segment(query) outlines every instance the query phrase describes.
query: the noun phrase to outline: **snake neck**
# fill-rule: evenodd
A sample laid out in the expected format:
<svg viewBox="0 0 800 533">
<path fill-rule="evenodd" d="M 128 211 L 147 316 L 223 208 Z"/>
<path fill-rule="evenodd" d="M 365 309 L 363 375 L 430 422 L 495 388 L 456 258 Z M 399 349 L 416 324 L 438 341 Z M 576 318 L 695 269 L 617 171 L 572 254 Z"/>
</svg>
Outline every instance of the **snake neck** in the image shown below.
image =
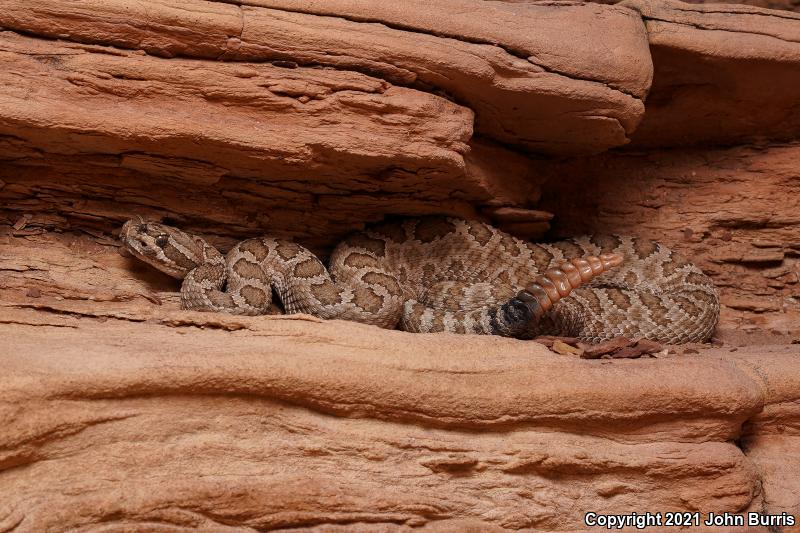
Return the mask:
<svg viewBox="0 0 800 533">
<path fill-rule="evenodd" d="M 199 251 L 197 255 L 196 262 L 197 264 L 195 268 L 205 265 L 216 268 L 225 268 L 225 258 L 222 253 L 204 239 L 200 237 L 193 237 L 196 243 Z"/>
</svg>

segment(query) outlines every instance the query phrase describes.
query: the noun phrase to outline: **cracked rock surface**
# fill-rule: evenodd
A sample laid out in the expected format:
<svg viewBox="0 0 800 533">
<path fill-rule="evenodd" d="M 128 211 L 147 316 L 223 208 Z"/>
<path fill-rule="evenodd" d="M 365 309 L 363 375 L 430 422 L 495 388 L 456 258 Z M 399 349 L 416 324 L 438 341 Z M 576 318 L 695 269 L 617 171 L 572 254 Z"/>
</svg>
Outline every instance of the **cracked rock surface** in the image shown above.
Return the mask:
<svg viewBox="0 0 800 533">
<path fill-rule="evenodd" d="M 14 0 L 0 19 L 0 26 L 34 32 L 50 37 L 65 35 L 80 42 L 140 49 L 157 56 L 219 58 L 232 61 L 258 62 L 271 61 L 294 67 L 325 67 L 363 72 L 399 84 L 434 90 L 466 105 L 477 114 L 476 129 L 480 134 L 503 143 L 519 145 L 541 153 L 568 154 L 595 152 L 626 143 L 644 111 L 642 100 L 649 87 L 652 73 L 645 30 L 638 15 L 628 10 L 591 4 L 566 6 L 511 4 L 457 0 L 441 2 L 408 1 L 396 6 L 383 2 L 275 2 L 261 1 L 229 3 L 192 0 L 177 7 L 159 0 L 139 0 L 132 9 L 127 1 L 99 2 L 32 2 Z M 565 23 L 573 27 L 581 39 L 563 31 Z M 597 48 L 592 43 L 610 38 L 605 47 Z M 527 31 L 536 20 L 536 32 Z"/>
</svg>

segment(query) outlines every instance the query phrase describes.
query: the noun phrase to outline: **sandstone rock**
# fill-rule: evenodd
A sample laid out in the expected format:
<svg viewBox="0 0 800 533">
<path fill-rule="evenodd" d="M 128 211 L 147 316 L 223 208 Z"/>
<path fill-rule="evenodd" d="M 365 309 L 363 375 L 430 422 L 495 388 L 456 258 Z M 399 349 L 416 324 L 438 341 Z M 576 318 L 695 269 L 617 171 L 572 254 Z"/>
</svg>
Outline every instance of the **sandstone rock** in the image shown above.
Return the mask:
<svg viewBox="0 0 800 533">
<path fill-rule="evenodd" d="M 740 0 L 734 4 L 743 4 L 775 10 L 800 11 L 800 0 Z M 686 4 L 721 4 L 717 0 L 687 0 Z M 608 4 L 616 4 L 620 0 L 591 0 L 599 3 Z M 500 0 L 513 2 L 521 0 Z"/>
<path fill-rule="evenodd" d="M 784 10 L 800 12 L 800 1 L 796 0 L 744 0 L 739 3 L 777 10 Z M 695 3 L 693 0 L 689 3 Z"/>
<path fill-rule="evenodd" d="M 524 158 L 482 141 L 470 146 L 472 111 L 434 95 L 400 87 L 354 72 L 305 68 L 287 69 L 265 64 L 229 64 L 180 59 L 161 59 L 115 49 L 39 40 L 4 31 L 0 94 L 0 148 L 3 212 L 12 225 L 31 203 L 47 214 L 40 224 L 61 226 L 76 221 L 109 232 L 115 231 L 121 220 L 135 213 L 157 217 L 170 216 L 191 228 L 193 221 L 202 221 L 206 232 L 220 226 L 223 234 L 241 236 L 261 233 L 266 226 L 276 233 L 304 238 L 310 246 L 328 246 L 371 219 L 378 220 L 388 211 L 411 214 L 438 213 L 472 216 L 480 202 L 527 203 L 539 195 Z M 74 190 L 87 191 L 76 203 Z"/>
<path fill-rule="evenodd" d="M 793 479 L 780 468 L 779 452 L 794 454 L 798 392 L 793 365 L 800 347 L 703 350 L 700 355 L 631 360 L 586 360 L 555 354 L 534 342 L 447 334 L 417 335 L 304 316 L 244 317 L 178 311 L 177 282 L 135 263 L 102 238 L 49 234 L 3 237 L 0 243 L 0 335 L 5 341 L 4 371 L 0 379 L 0 486 L 8 497 L 0 501 L 0 524 L 26 531 L 87 527 L 102 523 L 137 528 L 197 527 L 308 528 L 337 525 L 344 531 L 402 531 L 427 524 L 448 531 L 476 528 L 571 530 L 581 527 L 584 510 L 602 507 L 610 512 L 627 512 L 640 505 L 667 510 L 791 510 L 800 505 Z M 775 492 L 790 488 L 774 505 L 758 487 Z M 746 428 L 746 454 L 734 445 L 744 423 Z"/>
<path fill-rule="evenodd" d="M 143 50 L 155 55 L 270 62 L 285 66 L 310 65 L 370 73 L 396 84 L 409 85 L 450 95 L 476 112 L 478 131 L 488 137 L 543 153 L 571 154 L 599 152 L 625 143 L 641 118 L 652 75 L 646 36 L 638 15 L 622 8 L 593 5 L 502 4 L 459 0 L 432 3 L 421 0 L 405 1 L 402 8 L 377 0 L 355 3 L 350 2 L 254 1 L 237 6 L 199 0 L 183 1 L 179 9 L 161 0 L 63 2 L 16 0 L 5 3 L 0 26 L 48 37 L 65 37 L 77 41 Z"/>
<path fill-rule="evenodd" d="M 770 513 L 786 512 L 800 517 L 800 447 L 800 405 L 799 358 L 786 359 L 779 353 L 760 355 L 744 352 L 733 357 L 737 365 L 749 371 L 755 380 L 761 383 L 765 396 L 765 407 L 743 427 L 742 448 L 762 474 L 762 484 L 765 500 L 769 501 Z"/>
<path fill-rule="evenodd" d="M 611 154 L 564 163 L 540 165 L 540 173 L 552 176 L 541 205 L 553 214 L 556 234 L 574 235 L 590 232 L 634 234 L 664 242 L 688 257 L 712 277 L 721 293 L 723 306 L 721 331 L 724 335 L 741 329 L 758 337 L 775 330 L 781 343 L 800 336 L 800 246 L 800 196 L 797 191 L 800 145 L 793 143 L 711 150 L 690 149 L 659 152 Z"/>
<path fill-rule="evenodd" d="M 737 437 L 739 424 L 758 410 L 763 395 L 757 383 L 717 354 L 702 358 L 600 362 L 557 356 L 524 341 L 382 332 L 357 324 L 217 316 L 173 311 L 128 311 L 146 322 L 76 318 L 68 303 L 53 303 L 62 313 L 49 315 L 4 304 L 2 329 L 11 353 L 0 386 L 3 414 L 0 482 L 8 495 L 0 505 L 0 518 L 23 531 L 87 527 L 93 524 L 271 528 L 350 524 L 349 532 L 384 524 L 390 530 L 459 518 L 509 529 L 571 530 L 581 526 L 584 511 L 602 505 L 610 512 L 624 512 L 638 505 L 674 510 L 701 509 L 733 512 L 762 505 L 758 470 L 730 440 Z"/>
<path fill-rule="evenodd" d="M 689 5 L 672 0 L 657 2 L 627 0 L 620 4 L 640 12 L 646 23 L 654 66 L 653 86 L 646 100 L 646 115 L 631 141 L 635 146 L 667 146 L 703 143 L 731 143 L 768 138 L 786 139 L 800 135 L 800 112 L 797 88 L 800 84 L 800 15 L 732 4 Z"/>
<path fill-rule="evenodd" d="M 674 2 L 604 6 L 565 2 L 247 0 L 242 2 L 136 0 L 6 1 L 0 10 L 0 237 L 0 495 L 0 531 L 98 530 L 482 531 L 583 529 L 586 511 L 749 511 L 799 513 L 800 385 L 797 371 L 800 312 L 800 231 L 796 140 L 774 141 L 798 133 L 796 16 L 737 6 L 688 6 Z M 580 360 L 566 338 L 559 355 L 534 342 L 451 335 L 415 335 L 299 315 L 255 318 L 181 312 L 176 281 L 120 253 L 115 236 L 122 220 L 135 213 L 164 219 L 207 236 L 220 247 L 263 232 L 296 239 L 323 254 L 346 233 L 389 215 L 441 213 L 483 218 L 521 237 L 540 238 L 554 222 L 557 233 L 630 232 L 659 239 L 688 255 L 716 280 L 725 306 L 715 349 L 701 344 L 659 351 L 655 358 Z M 659 146 L 750 141 L 754 135 L 774 140 L 749 147 L 655 150 Z M 555 161 L 530 154 L 587 155 L 624 144 L 632 137 L 639 149 Z M 764 339 L 782 345 L 737 347 Z"/>
</svg>

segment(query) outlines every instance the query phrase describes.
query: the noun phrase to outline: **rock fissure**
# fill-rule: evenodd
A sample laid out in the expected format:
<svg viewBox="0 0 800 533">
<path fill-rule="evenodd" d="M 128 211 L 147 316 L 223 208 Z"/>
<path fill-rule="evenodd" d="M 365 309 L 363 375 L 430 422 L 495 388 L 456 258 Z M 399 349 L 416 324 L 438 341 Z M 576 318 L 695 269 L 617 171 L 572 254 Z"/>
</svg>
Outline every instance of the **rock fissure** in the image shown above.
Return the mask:
<svg viewBox="0 0 800 533">
<path fill-rule="evenodd" d="M 461 35 L 449 34 L 445 32 L 426 31 L 410 26 L 395 24 L 391 24 L 379 19 L 363 19 L 330 14 L 321 15 L 312 10 L 298 10 L 266 8 L 255 3 L 240 2 L 236 0 L 209 0 L 211 1 L 242 6 L 249 6 L 270 11 L 279 11 L 283 12 L 335 18 L 352 22 L 370 24 L 380 24 L 388 29 L 450 39 L 473 44 L 499 48 L 509 55 L 528 62 L 548 73 L 590 83 L 595 83 L 640 101 L 643 99 L 630 91 L 618 86 L 587 77 L 578 77 L 561 72 L 534 60 L 533 56 L 526 55 L 525 51 L 514 49 L 496 42 L 472 38 Z M 424 86 L 412 85 L 425 91 Z M 371 74 L 381 74 L 377 70 Z"/>
<path fill-rule="evenodd" d="M 778 10 L 769 10 L 769 12 L 765 12 L 758 9 L 741 10 L 737 11 L 725 10 L 717 10 L 713 9 L 713 5 L 703 5 L 702 11 L 698 13 L 710 13 L 734 16 L 738 14 L 759 16 L 791 20 L 800 22 L 800 15 L 798 15 Z M 671 7 L 677 11 L 684 12 L 688 14 L 698 14 L 696 7 L 694 9 L 688 8 L 684 8 L 677 4 Z M 738 8 L 744 7 L 742 5 L 736 4 L 731 4 Z"/>
<path fill-rule="evenodd" d="M 791 40 L 783 38 L 767 32 L 747 31 L 736 29 L 731 29 L 723 28 L 712 25 L 704 25 L 701 23 L 695 23 L 684 21 L 678 21 L 665 18 L 661 18 L 651 15 L 643 15 L 643 20 L 647 21 L 651 20 L 671 24 L 680 25 L 700 30 L 725 33 L 744 34 L 763 36 L 790 43 L 796 43 L 800 44 L 800 39 L 796 40 Z M 796 21 L 800 24 L 800 20 Z"/>
</svg>

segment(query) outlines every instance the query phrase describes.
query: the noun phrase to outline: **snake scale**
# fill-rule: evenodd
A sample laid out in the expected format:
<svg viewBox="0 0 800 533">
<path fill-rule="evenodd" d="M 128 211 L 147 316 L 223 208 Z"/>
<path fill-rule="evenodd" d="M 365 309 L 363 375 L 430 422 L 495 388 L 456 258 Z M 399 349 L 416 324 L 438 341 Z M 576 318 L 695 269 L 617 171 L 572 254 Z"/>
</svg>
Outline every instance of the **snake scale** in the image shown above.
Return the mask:
<svg viewBox="0 0 800 533">
<path fill-rule="evenodd" d="M 308 313 L 325 319 L 343 319 L 414 332 L 442 332 L 492 334 L 521 338 L 552 335 L 577 337 L 586 342 L 597 342 L 620 336 L 643 337 L 662 342 L 679 343 L 702 341 L 710 337 L 718 319 L 720 302 L 712 282 L 702 271 L 662 244 L 630 236 L 585 236 L 548 244 L 526 242 L 481 222 L 438 216 L 383 222 L 345 239 L 332 252 L 329 269 L 310 251 L 294 242 L 262 236 L 238 243 L 224 256 L 201 237 L 140 217 L 124 223 L 120 239 L 133 255 L 183 282 L 181 290 L 182 308 L 250 315 L 266 314 L 276 293 L 286 313 Z"/>
</svg>

